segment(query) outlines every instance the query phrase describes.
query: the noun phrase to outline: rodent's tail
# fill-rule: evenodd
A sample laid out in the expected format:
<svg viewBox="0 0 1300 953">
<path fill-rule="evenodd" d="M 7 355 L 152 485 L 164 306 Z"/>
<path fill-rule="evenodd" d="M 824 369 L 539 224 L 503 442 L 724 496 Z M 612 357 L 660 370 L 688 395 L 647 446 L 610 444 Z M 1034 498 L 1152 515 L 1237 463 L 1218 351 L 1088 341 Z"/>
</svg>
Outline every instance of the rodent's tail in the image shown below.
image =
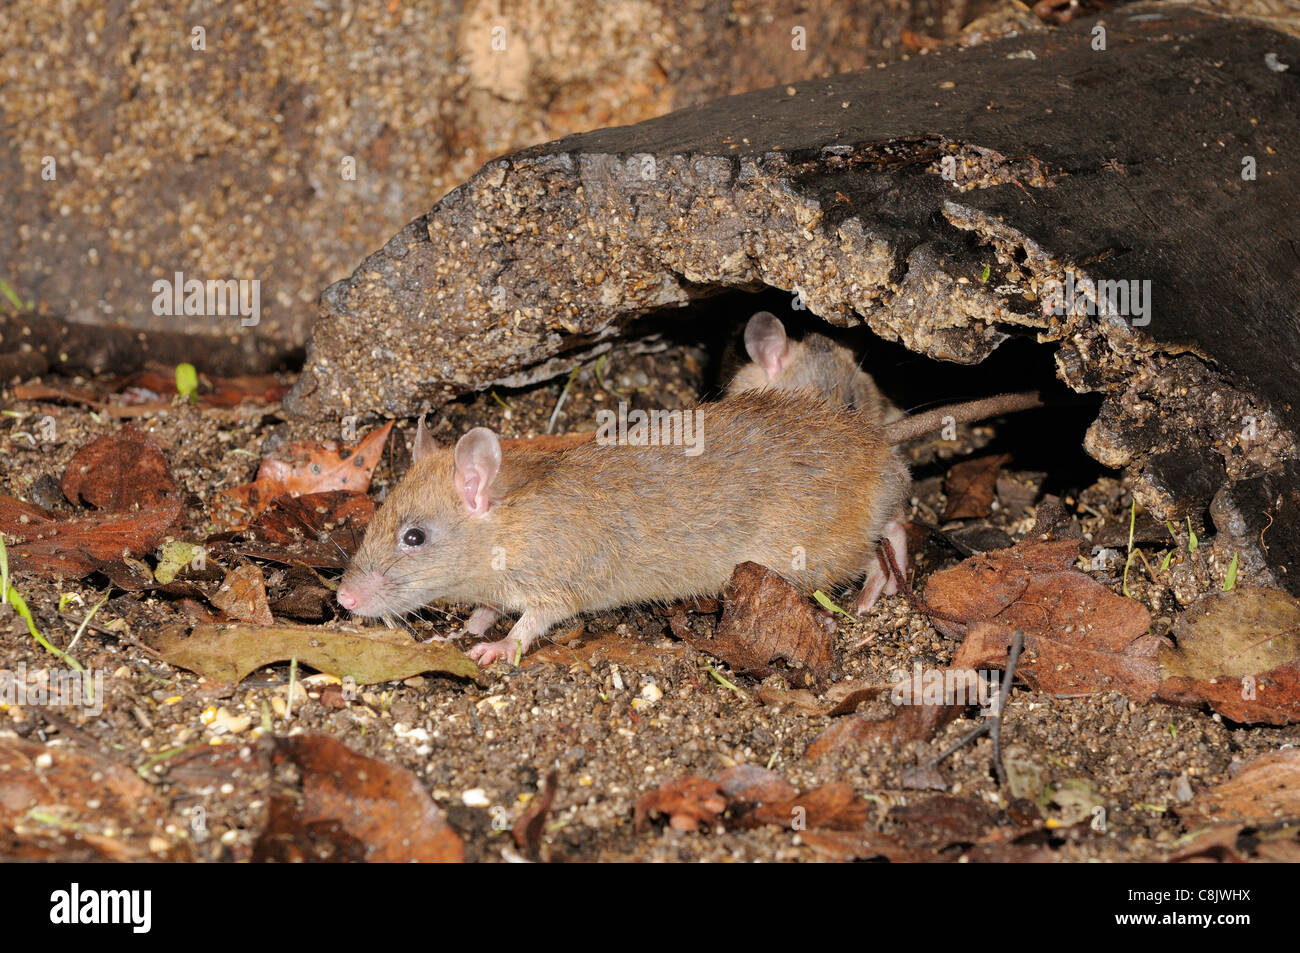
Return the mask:
<svg viewBox="0 0 1300 953">
<path fill-rule="evenodd" d="M 1012 412 L 1034 408 L 1044 405 L 1038 392 L 1022 392 L 994 396 L 972 401 L 948 405 L 901 419 L 885 425 L 881 431 L 887 444 L 894 445 L 914 439 L 941 428 L 949 423 L 968 423 Z"/>
</svg>

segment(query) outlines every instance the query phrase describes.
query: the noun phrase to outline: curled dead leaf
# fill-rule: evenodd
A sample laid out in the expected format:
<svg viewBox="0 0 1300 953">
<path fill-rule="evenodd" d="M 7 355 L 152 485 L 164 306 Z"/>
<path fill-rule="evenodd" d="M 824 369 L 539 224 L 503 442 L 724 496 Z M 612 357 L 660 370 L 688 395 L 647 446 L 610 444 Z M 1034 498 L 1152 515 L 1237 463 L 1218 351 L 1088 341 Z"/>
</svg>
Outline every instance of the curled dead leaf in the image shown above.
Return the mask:
<svg viewBox="0 0 1300 953">
<path fill-rule="evenodd" d="M 270 799 L 267 824 L 258 839 L 253 856 L 257 861 L 334 860 L 459 863 L 464 860 L 463 843 L 414 774 L 405 769 L 355 752 L 334 738 L 318 734 L 302 734 L 275 740 L 274 765 L 293 767 L 293 772 L 279 776 Z"/>
<path fill-rule="evenodd" d="M 103 436 L 78 450 L 64 471 L 61 484 L 64 495 L 72 504 L 83 503 L 108 512 L 119 512 L 165 506 L 178 495 L 162 448 L 146 435 L 128 423 L 115 433 Z"/>
<path fill-rule="evenodd" d="M 1158 693 L 1161 700 L 1192 706 L 1207 704 L 1227 718 L 1244 723 L 1290 724 L 1300 721 L 1300 600 L 1281 590 L 1244 587 L 1207 596 L 1181 614 L 1174 624 L 1175 647 L 1163 646 L 1159 655 L 1162 678 Z"/>
</svg>

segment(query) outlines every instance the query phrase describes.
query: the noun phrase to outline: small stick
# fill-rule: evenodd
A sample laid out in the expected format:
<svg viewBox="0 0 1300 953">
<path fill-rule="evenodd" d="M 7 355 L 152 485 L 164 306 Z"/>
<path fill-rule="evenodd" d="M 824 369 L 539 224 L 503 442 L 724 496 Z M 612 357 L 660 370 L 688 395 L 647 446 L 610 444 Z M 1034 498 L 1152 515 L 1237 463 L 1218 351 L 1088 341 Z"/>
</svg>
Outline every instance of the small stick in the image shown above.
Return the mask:
<svg viewBox="0 0 1300 953">
<path fill-rule="evenodd" d="M 936 767 L 954 753 L 972 742 L 986 733 L 991 733 L 994 747 L 993 761 L 1000 787 L 1007 787 L 1007 778 L 1001 755 L 1001 733 L 1002 713 L 1009 698 L 1014 680 L 1016 667 L 1023 648 L 1024 633 L 1017 629 L 1011 645 L 1007 666 L 1004 674 L 994 712 L 979 725 L 956 742 L 926 765 L 920 766 L 917 770 L 928 770 Z"/>
<path fill-rule="evenodd" d="M 882 537 L 879 542 L 880 548 L 886 564 L 898 586 L 899 592 L 903 594 L 913 609 L 931 619 L 939 619 L 963 626 L 967 625 L 967 621 L 957 616 L 941 612 L 930 607 L 916 596 L 904 576 L 897 562 L 891 542 L 888 538 Z"/>
</svg>

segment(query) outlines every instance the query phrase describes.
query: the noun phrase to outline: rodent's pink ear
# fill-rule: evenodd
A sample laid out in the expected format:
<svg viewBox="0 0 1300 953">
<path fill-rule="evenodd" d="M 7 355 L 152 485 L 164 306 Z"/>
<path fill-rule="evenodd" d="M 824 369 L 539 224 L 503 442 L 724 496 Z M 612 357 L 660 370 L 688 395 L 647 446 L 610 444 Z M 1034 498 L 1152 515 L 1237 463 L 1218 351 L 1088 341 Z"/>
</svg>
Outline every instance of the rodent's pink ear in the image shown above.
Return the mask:
<svg viewBox="0 0 1300 953">
<path fill-rule="evenodd" d="M 425 426 L 424 415 L 420 416 L 417 431 L 412 450 L 412 458 L 414 463 L 419 463 L 428 458 L 434 453 L 435 445 Z"/>
<path fill-rule="evenodd" d="M 490 507 L 490 489 L 498 474 L 502 460 L 500 443 L 494 432 L 485 427 L 476 427 L 466 433 L 457 443 L 454 454 L 455 469 L 454 480 L 456 489 L 467 513 L 477 516 L 485 516 Z"/>
<path fill-rule="evenodd" d="M 769 381 L 774 380 L 787 366 L 790 358 L 791 344 L 781 321 L 772 312 L 762 311 L 752 315 L 746 326 L 744 337 L 746 349 L 751 359 L 763 369 Z"/>
</svg>

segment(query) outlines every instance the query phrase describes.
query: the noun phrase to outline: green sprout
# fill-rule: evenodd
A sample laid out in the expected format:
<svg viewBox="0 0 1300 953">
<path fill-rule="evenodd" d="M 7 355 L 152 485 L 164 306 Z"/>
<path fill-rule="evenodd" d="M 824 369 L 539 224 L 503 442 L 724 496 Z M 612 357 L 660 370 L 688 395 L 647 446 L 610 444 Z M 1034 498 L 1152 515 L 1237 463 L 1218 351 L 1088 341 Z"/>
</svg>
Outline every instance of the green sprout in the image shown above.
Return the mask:
<svg viewBox="0 0 1300 953">
<path fill-rule="evenodd" d="M 24 620 L 33 639 L 48 652 L 61 660 L 84 677 L 86 672 L 83 666 L 69 654 L 51 644 L 41 633 L 37 627 L 31 612 L 18 590 L 9 583 L 7 552 L 3 539 L 3 534 L 0 534 L 0 584 L 4 591 L 0 604 L 8 603 L 12 604 L 17 615 Z M 93 688 L 87 680 L 86 684 L 87 700 L 93 702 Z"/>
<path fill-rule="evenodd" d="M 991 273 L 991 266 L 987 262 L 984 266 L 981 276 L 981 283 L 987 283 Z"/>
<path fill-rule="evenodd" d="M 92 607 L 86 616 L 82 620 L 67 649 L 70 653 L 84 633 L 85 630 L 98 610 L 108 601 L 109 594 L 105 593 L 104 597 Z"/>
<path fill-rule="evenodd" d="M 197 371 L 194 365 L 187 363 L 182 363 L 177 365 L 175 372 L 175 376 L 177 392 L 183 397 L 191 401 L 196 399 L 199 385 Z"/>
<path fill-rule="evenodd" d="M 1229 565 L 1224 583 L 1222 588 L 1225 592 L 1233 589 L 1236 582 L 1238 570 L 1239 554 L 1234 553 Z"/>
<path fill-rule="evenodd" d="M 744 691 L 723 676 L 710 664 L 706 664 L 706 669 L 715 680 L 723 686 L 735 692 L 743 698 L 748 697 Z"/>
<path fill-rule="evenodd" d="M 1198 537 L 1192 528 L 1190 517 L 1187 517 L 1187 521 L 1189 536 L 1189 553 L 1195 553 L 1199 545 Z"/>
<path fill-rule="evenodd" d="M 1128 586 L 1128 577 L 1129 569 L 1134 557 L 1134 544 L 1136 509 L 1136 499 L 1134 496 L 1131 506 L 1129 535 L 1127 556 L 1124 568 L 1122 582 L 1122 592 L 1127 597 L 1131 597 L 1131 593 Z"/>
<path fill-rule="evenodd" d="M 821 590 L 815 590 L 813 594 L 814 599 L 826 610 L 842 615 L 852 621 L 855 621 L 854 616 L 836 604 Z"/>
<path fill-rule="evenodd" d="M 0 279 L 0 294 L 16 309 L 20 311 L 26 310 L 28 311 L 33 310 L 34 303 L 31 299 L 25 302 L 21 299 L 10 285 L 2 279 Z"/>
</svg>

